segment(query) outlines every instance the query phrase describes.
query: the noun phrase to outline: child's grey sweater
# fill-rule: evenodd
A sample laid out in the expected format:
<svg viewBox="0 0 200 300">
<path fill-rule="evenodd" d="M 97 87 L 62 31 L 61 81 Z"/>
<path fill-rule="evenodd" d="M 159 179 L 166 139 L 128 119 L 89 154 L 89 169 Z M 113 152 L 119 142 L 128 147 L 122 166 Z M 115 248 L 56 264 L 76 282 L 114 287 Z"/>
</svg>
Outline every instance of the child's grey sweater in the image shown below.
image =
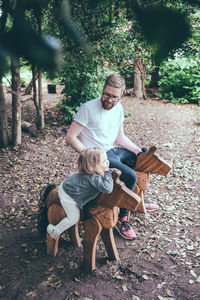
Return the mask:
<svg viewBox="0 0 200 300">
<path fill-rule="evenodd" d="M 63 181 L 62 185 L 63 189 L 69 196 L 75 200 L 80 208 L 81 209 L 90 201 L 96 198 L 100 193 L 101 192 L 108 194 L 112 192 L 113 191 L 113 187 L 112 170 L 109 169 L 109 170 L 105 172 L 105 176 L 103 177 L 97 174 L 87 174 L 75 173 L 70 175 L 67 179 Z"/>
</svg>

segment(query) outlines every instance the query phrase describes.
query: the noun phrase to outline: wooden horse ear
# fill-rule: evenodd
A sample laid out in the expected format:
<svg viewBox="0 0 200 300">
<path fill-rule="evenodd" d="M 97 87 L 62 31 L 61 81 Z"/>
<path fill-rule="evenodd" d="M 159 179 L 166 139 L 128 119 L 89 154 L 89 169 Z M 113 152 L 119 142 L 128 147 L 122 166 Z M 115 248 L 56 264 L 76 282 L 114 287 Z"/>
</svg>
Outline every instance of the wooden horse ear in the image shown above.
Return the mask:
<svg viewBox="0 0 200 300">
<path fill-rule="evenodd" d="M 147 152 L 150 152 L 155 153 L 157 149 L 157 147 L 155 146 L 151 146 Z"/>
</svg>

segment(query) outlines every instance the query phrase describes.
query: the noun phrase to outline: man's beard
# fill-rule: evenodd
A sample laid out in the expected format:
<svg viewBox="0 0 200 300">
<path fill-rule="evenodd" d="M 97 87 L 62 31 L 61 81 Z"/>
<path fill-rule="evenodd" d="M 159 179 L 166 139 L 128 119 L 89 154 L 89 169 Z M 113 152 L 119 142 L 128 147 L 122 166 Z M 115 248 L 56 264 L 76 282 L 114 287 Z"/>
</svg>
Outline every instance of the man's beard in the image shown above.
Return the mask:
<svg viewBox="0 0 200 300">
<path fill-rule="evenodd" d="M 102 102 L 102 105 L 105 110 L 109 110 L 113 108 L 114 104 L 113 106 L 113 103 L 110 103 L 106 100 L 100 102 Z"/>
</svg>

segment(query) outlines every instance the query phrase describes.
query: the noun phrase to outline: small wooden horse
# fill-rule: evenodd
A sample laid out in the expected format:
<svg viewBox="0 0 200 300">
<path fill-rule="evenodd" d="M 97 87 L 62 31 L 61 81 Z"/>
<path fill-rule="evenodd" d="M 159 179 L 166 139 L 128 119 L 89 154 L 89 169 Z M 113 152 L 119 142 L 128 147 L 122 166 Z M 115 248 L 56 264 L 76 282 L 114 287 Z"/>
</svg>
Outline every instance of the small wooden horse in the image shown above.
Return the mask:
<svg viewBox="0 0 200 300">
<path fill-rule="evenodd" d="M 95 260 L 97 240 L 100 234 L 104 243 L 109 258 L 115 260 L 119 260 L 119 257 L 113 235 L 113 228 L 116 224 L 118 219 L 118 208 L 125 208 L 133 212 L 136 208 L 140 211 L 145 212 L 143 193 L 147 188 L 149 183 L 149 173 L 160 174 L 166 176 L 169 172 L 171 168 L 166 162 L 162 160 L 159 156 L 155 155 L 156 147 L 153 146 L 146 152 L 139 155 L 134 169 L 137 175 L 137 184 L 133 193 L 119 180 L 121 173 L 119 170 L 113 173 L 114 181 L 114 188 L 112 193 L 108 195 L 101 193 L 95 201 L 91 201 L 90 205 L 88 206 L 88 210 L 91 217 L 86 221 L 83 220 L 83 225 L 85 233 L 83 242 L 84 254 L 84 262 L 86 270 L 95 270 Z M 65 212 L 60 203 L 57 188 L 53 188 L 48 194 L 46 200 L 46 205 L 48 209 L 48 222 L 55 225 L 59 223 L 66 216 Z M 59 239 L 55 240 L 51 239 L 49 234 L 47 232 L 47 253 L 55 256 L 58 251 L 58 247 Z M 81 243 L 78 231 L 78 223 L 76 225 L 68 229 L 68 233 L 71 240 L 74 244 L 80 247 Z"/>
<path fill-rule="evenodd" d="M 92 201 L 88 207 L 90 218 L 85 221 L 83 219 L 83 225 L 85 233 L 83 242 L 84 254 L 84 265 L 87 270 L 93 270 L 97 267 L 95 265 L 96 247 L 98 238 L 100 234 L 104 243 L 109 258 L 115 260 L 119 260 L 119 257 L 113 235 L 113 228 L 116 224 L 118 219 L 119 208 L 123 207 L 131 211 L 135 210 L 141 200 L 140 197 L 126 187 L 124 183 L 119 180 L 122 171 L 117 170 L 113 172 L 114 186 L 112 194 L 105 194 L 101 193 L 96 200 Z M 48 217 L 49 223 L 56 225 L 66 216 L 64 209 L 61 206 L 58 196 L 57 188 L 49 192 L 46 202 L 48 209 Z M 58 245 L 59 239 L 55 240 L 51 239 L 50 235 L 47 232 L 47 253 L 55 256 L 58 251 Z M 68 229 L 69 237 L 77 246 L 81 246 L 80 238 L 78 232 L 78 223 L 76 225 Z"/>
</svg>

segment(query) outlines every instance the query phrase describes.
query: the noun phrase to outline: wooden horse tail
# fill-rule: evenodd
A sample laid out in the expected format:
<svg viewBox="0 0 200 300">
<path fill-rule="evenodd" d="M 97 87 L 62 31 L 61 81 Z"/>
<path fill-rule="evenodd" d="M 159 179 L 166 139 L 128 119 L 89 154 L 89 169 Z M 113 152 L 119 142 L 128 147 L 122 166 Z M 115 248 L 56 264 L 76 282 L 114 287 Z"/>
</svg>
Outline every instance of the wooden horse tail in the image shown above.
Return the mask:
<svg viewBox="0 0 200 300">
<path fill-rule="evenodd" d="M 46 236 L 46 229 L 48 225 L 48 211 L 47 202 L 47 198 L 50 192 L 56 188 L 56 186 L 54 183 L 53 185 L 49 185 L 43 189 L 40 193 L 40 198 L 38 202 L 39 209 L 38 220 L 38 228 L 41 236 L 44 237 Z"/>
</svg>

